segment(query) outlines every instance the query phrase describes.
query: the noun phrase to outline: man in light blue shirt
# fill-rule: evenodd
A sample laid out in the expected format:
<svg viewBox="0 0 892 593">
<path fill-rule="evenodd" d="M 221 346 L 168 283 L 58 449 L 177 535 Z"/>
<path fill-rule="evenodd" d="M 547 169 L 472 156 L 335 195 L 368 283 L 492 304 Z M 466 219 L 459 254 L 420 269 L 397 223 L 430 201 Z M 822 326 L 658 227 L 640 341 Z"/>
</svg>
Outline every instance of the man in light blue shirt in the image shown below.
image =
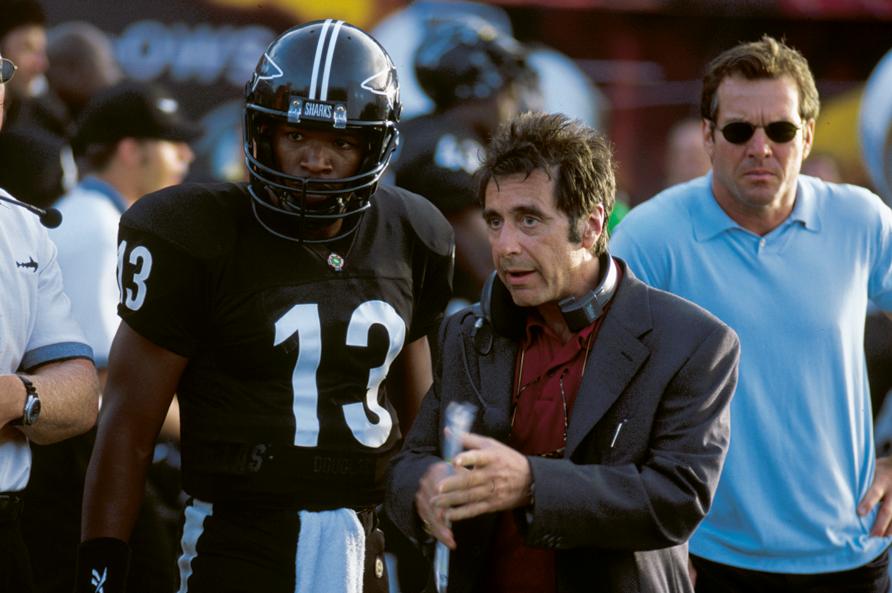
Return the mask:
<svg viewBox="0 0 892 593">
<path fill-rule="evenodd" d="M 57 248 L 65 287 L 72 303 L 72 310 L 94 352 L 101 383 L 105 382 L 109 351 L 119 323 L 117 312 L 119 289 L 116 268 L 119 256 L 117 238 L 118 224 L 122 213 L 146 194 L 183 182 L 194 156 L 188 143 L 199 137 L 200 127 L 189 120 L 166 90 L 155 85 L 128 81 L 110 87 L 92 99 L 85 108 L 73 140 L 73 148 L 83 175 L 80 183 L 54 204 L 69 223 L 49 233 Z"/>
<path fill-rule="evenodd" d="M 868 298 L 884 311 L 892 311 L 892 212 L 877 196 L 860 187 L 827 183 L 798 173 L 812 146 L 819 102 L 812 75 L 802 54 L 768 37 L 726 51 L 710 63 L 701 98 L 704 141 L 713 169 L 704 177 L 668 189 L 631 212 L 619 226 L 610 246 L 646 282 L 701 304 L 737 331 L 741 341 L 740 381 L 732 403 L 732 442 L 713 506 L 689 544 L 697 591 L 889 591 L 887 539 L 892 517 L 892 461 L 874 457 L 870 401 L 863 346 L 865 314 Z"/>
<path fill-rule="evenodd" d="M 154 84 L 126 81 L 109 87 L 93 97 L 82 112 L 72 144 L 83 177 L 78 184 L 55 204 L 67 223 L 49 233 L 58 248 L 58 262 L 71 303 L 72 315 L 83 329 L 87 342 L 93 349 L 101 387 L 105 387 L 110 349 L 120 320 L 117 314 L 120 276 L 115 272 L 123 252 L 118 249 L 118 224 L 124 211 L 150 192 L 182 182 L 194 156 L 188 142 L 197 138 L 201 129 L 188 118 L 167 90 Z M 58 495 L 60 479 L 55 467 L 61 461 L 70 463 L 68 491 L 80 493 L 95 433 L 80 439 L 70 440 L 53 449 L 36 451 L 31 489 L 37 502 L 29 510 L 39 509 L 41 516 L 60 517 L 57 521 L 48 522 L 28 543 L 31 549 L 51 552 L 42 556 L 32 553 L 38 587 L 73 591 L 75 572 L 51 570 L 54 565 L 75 563 L 80 533 L 80 513 L 70 511 L 72 506 L 80 511 L 82 500 Z M 167 537 L 163 516 L 163 495 L 176 495 L 176 490 L 165 489 L 165 484 L 158 481 L 160 464 L 150 471 L 151 486 L 140 511 L 136 529 L 134 570 L 131 574 L 132 589 L 137 582 L 145 590 L 172 590 L 176 577 L 172 560 L 176 555 L 176 538 Z M 175 399 L 164 422 L 156 455 L 159 460 L 179 439 L 179 407 Z"/>
</svg>

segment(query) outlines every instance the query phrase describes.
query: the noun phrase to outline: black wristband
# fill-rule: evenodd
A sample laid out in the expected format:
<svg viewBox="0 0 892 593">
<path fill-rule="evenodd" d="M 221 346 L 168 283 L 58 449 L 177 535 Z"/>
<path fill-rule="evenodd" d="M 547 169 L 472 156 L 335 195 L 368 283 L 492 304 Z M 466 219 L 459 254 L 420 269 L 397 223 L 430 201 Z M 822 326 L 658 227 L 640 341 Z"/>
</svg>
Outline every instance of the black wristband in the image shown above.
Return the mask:
<svg viewBox="0 0 892 593">
<path fill-rule="evenodd" d="M 130 559 L 130 549 L 128 543 L 115 538 L 97 538 L 82 542 L 78 548 L 75 593 L 92 593 L 99 591 L 106 593 L 124 593 L 126 589 L 126 583 Z"/>
</svg>

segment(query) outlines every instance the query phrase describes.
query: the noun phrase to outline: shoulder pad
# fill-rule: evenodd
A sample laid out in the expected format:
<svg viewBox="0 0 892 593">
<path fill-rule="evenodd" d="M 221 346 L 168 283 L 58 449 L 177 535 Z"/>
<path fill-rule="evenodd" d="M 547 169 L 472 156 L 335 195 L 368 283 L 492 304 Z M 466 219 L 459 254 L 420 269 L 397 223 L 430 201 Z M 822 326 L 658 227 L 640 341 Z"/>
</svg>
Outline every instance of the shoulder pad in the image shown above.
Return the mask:
<svg viewBox="0 0 892 593">
<path fill-rule="evenodd" d="M 189 183 L 166 188 L 145 196 L 124 213 L 121 220 L 121 226 L 151 234 L 200 259 L 214 258 L 229 250 L 234 243 L 240 227 L 252 215 L 247 193 L 242 185 L 227 183 L 207 184 Z"/>
<path fill-rule="evenodd" d="M 402 188 L 391 186 L 379 186 L 373 198 L 374 202 L 381 210 L 382 217 L 386 220 L 390 217 L 399 217 L 406 222 L 421 242 L 433 252 L 443 256 L 451 255 L 454 250 L 454 239 L 452 227 L 443 215 L 436 207 L 423 197 Z"/>
</svg>

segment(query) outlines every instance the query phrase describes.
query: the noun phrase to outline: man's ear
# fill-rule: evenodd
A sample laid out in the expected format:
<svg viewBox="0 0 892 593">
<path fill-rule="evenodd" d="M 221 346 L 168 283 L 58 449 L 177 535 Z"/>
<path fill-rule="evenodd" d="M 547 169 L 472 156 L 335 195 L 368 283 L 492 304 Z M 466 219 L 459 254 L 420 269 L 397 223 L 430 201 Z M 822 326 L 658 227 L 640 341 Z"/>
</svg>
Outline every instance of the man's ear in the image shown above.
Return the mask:
<svg viewBox="0 0 892 593">
<path fill-rule="evenodd" d="M 115 156 L 124 163 L 130 166 L 138 166 L 142 161 L 142 147 L 139 140 L 131 137 L 125 137 L 118 141 L 115 151 Z"/>
<path fill-rule="evenodd" d="M 715 128 L 714 123 L 704 118 L 701 121 L 701 127 L 703 138 L 704 148 L 711 162 L 712 162 L 715 148 Z"/>
<path fill-rule="evenodd" d="M 601 235 L 607 229 L 607 218 L 605 214 L 603 206 L 599 204 L 596 209 L 581 219 L 580 223 L 582 226 L 580 234 L 582 246 L 588 250 L 592 249 Z"/>
<path fill-rule="evenodd" d="M 809 155 L 813 145 L 816 122 L 814 118 L 806 122 L 802 129 L 803 145 L 802 158 L 803 162 Z"/>
</svg>

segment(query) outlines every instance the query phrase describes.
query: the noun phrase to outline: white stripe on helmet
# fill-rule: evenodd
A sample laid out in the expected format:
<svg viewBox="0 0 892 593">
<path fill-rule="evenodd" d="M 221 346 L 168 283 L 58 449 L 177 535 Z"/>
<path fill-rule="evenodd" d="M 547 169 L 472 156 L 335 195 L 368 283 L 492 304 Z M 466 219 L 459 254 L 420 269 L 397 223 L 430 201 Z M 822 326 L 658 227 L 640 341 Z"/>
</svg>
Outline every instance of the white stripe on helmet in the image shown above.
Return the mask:
<svg viewBox="0 0 892 593">
<path fill-rule="evenodd" d="M 334 51 L 338 36 L 344 21 L 337 21 L 331 34 L 331 39 L 329 43 L 324 70 L 319 100 L 326 102 Z"/>
<path fill-rule="evenodd" d="M 317 43 L 314 59 L 312 71 L 309 95 L 308 99 L 315 99 L 319 65 L 321 60 L 322 53 L 328 29 L 331 23 L 331 19 L 326 19 L 322 27 L 322 30 Z"/>
</svg>

